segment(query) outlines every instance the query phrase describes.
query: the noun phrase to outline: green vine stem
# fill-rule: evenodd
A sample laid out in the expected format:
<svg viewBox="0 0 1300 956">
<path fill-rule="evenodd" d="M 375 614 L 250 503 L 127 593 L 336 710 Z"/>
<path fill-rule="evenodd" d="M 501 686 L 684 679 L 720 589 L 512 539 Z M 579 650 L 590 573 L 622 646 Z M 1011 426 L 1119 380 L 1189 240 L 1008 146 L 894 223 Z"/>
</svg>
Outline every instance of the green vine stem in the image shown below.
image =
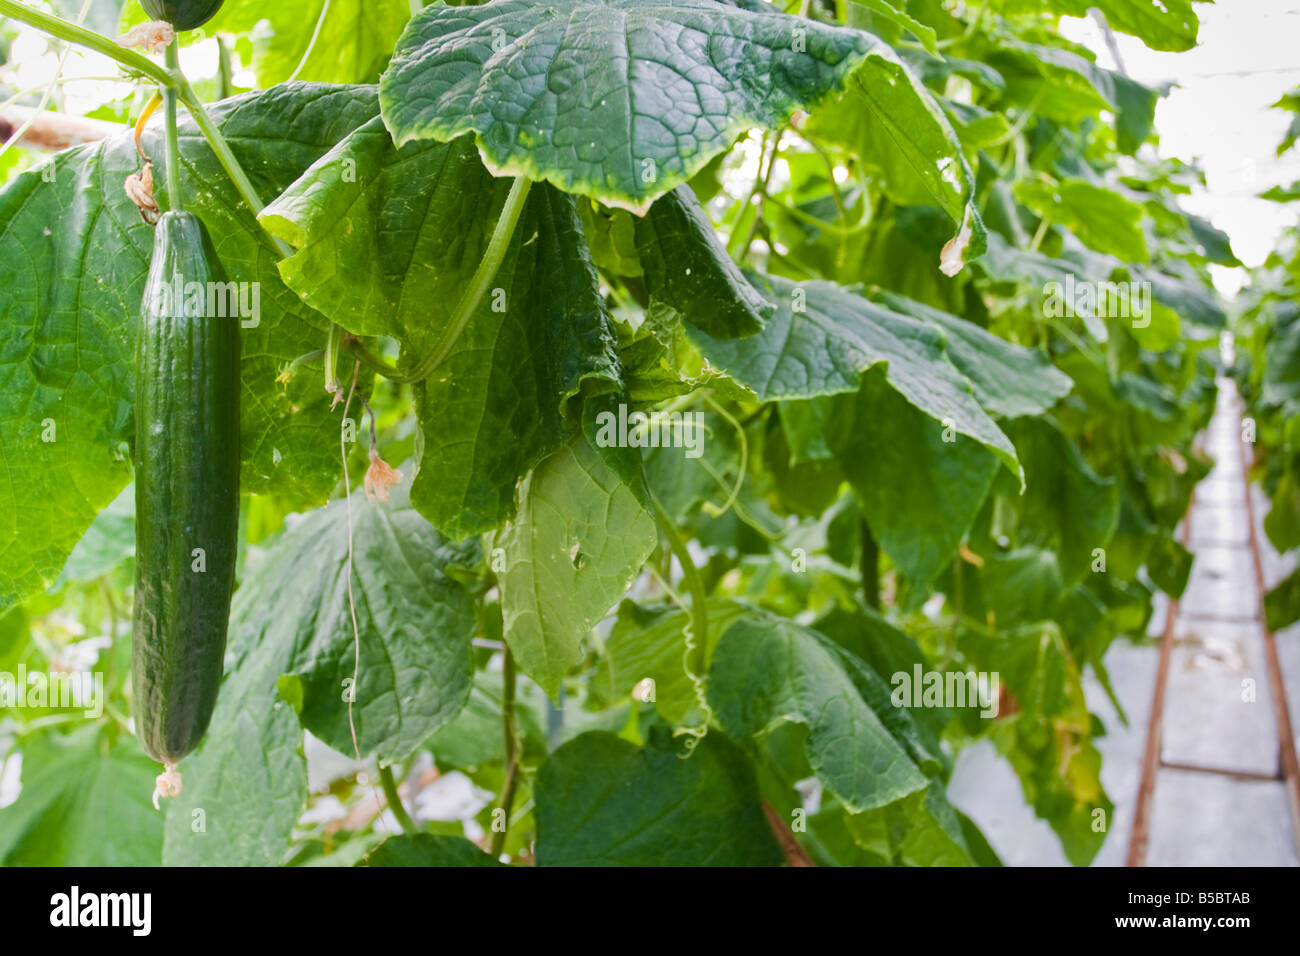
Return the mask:
<svg viewBox="0 0 1300 956">
<path fill-rule="evenodd" d="M 409 834 L 415 834 L 420 831 L 406 810 L 400 797 L 395 779 L 390 766 L 381 766 L 379 768 L 380 782 L 388 804 L 404 833 Z"/>
<path fill-rule="evenodd" d="M 497 221 L 485 252 L 450 321 L 430 355 L 415 366 L 409 374 L 409 381 L 420 381 L 428 377 L 446 358 L 484 297 L 503 260 L 523 210 L 531 185 L 531 179 L 522 176 L 515 178 Z"/>
<path fill-rule="evenodd" d="M 430 376 L 448 356 L 470 319 L 481 303 L 503 260 L 523 211 L 532 181 L 524 177 L 517 177 L 514 181 L 494 228 L 484 255 L 457 305 L 452 317 L 432 351 L 408 372 L 402 372 L 372 352 L 359 340 L 349 337 L 343 347 L 366 367 L 395 383 L 408 384 L 422 381 Z"/>
<path fill-rule="evenodd" d="M 180 182 L 180 154 L 178 132 L 178 99 L 175 87 L 164 88 L 166 150 L 165 154 L 167 193 L 171 211 L 184 212 L 184 203 Z M 179 42 L 174 36 L 166 50 L 166 62 L 168 69 L 175 73 L 179 73 Z"/>
<path fill-rule="evenodd" d="M 501 855 L 508 832 L 512 807 L 517 789 L 520 759 L 517 725 L 515 720 L 516 668 L 512 653 L 507 645 L 504 652 L 503 671 L 503 715 L 506 773 L 501 799 L 500 808 L 505 812 L 501 830 L 494 829 L 490 846 L 491 857 L 498 859 Z"/>
</svg>

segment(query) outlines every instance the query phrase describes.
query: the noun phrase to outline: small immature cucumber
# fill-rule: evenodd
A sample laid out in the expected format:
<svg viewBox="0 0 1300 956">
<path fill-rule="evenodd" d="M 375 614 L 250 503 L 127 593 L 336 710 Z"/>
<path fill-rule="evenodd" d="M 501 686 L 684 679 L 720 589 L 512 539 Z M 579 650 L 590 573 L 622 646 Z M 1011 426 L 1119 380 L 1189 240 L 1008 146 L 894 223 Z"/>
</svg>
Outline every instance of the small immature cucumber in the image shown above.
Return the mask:
<svg viewBox="0 0 1300 956">
<path fill-rule="evenodd" d="M 239 497 L 239 316 L 212 315 L 213 290 L 225 278 L 201 220 L 186 212 L 167 212 L 158 220 L 138 335 L 135 422 L 136 575 L 133 623 L 133 683 L 137 733 L 147 754 L 169 767 L 196 747 L 208 727 L 219 689 L 236 564 Z"/>
<path fill-rule="evenodd" d="M 152 19 L 166 21 L 178 31 L 192 30 L 205 23 L 216 14 L 225 0 L 141 0 L 141 4 Z"/>
</svg>

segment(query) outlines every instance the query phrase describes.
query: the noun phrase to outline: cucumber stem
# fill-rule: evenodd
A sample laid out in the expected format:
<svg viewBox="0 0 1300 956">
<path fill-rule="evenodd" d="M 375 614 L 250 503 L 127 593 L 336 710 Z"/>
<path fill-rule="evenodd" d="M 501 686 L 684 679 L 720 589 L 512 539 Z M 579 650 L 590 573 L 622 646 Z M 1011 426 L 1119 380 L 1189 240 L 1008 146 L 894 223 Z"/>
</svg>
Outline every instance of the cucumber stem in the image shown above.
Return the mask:
<svg viewBox="0 0 1300 956">
<path fill-rule="evenodd" d="M 381 785 L 389 807 L 392 811 L 402 830 L 406 834 L 416 834 L 420 831 L 404 807 L 390 766 L 380 765 L 379 774 Z"/>
<path fill-rule="evenodd" d="M 366 367 L 395 383 L 408 384 L 419 382 L 429 377 L 447 357 L 472 316 L 482 301 L 504 258 L 524 207 L 531 183 L 526 177 L 518 177 L 514 181 L 497 221 L 482 259 L 433 351 L 408 372 L 401 372 L 382 358 L 373 354 L 356 338 L 349 339 L 343 347 Z"/>
<path fill-rule="evenodd" d="M 509 646 L 504 650 L 503 673 L 503 711 L 506 775 L 499 807 L 505 812 L 501 830 L 494 829 L 490 847 L 490 854 L 495 860 L 501 856 L 509 827 L 510 816 L 518 784 L 519 748 L 517 726 L 515 722 L 516 666 Z"/>
<path fill-rule="evenodd" d="M 184 212 L 184 205 L 180 182 L 180 156 L 178 132 L 178 103 L 177 92 L 174 87 L 167 87 L 163 93 L 165 113 L 166 163 L 167 192 L 171 211 Z M 179 73 L 179 48 L 178 41 L 174 36 L 166 51 L 165 59 L 168 69 L 174 73 Z"/>
<path fill-rule="evenodd" d="M 425 379 L 444 361 L 483 299 L 503 260 L 526 202 L 532 181 L 521 175 L 515 179 L 497 221 L 483 257 L 436 346 L 429 356 L 414 367 L 405 381 L 416 382 Z"/>
</svg>

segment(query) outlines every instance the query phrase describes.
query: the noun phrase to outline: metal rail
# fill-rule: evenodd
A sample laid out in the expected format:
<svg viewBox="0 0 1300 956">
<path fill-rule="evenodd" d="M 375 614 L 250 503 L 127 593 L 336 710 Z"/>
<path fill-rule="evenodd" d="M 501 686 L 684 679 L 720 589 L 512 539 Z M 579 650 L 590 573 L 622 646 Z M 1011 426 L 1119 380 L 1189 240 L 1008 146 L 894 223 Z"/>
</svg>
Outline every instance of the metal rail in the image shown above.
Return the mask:
<svg viewBox="0 0 1300 956">
<path fill-rule="evenodd" d="M 1250 550 L 1256 580 L 1258 608 L 1255 616 L 1248 618 L 1226 615 L 1187 615 L 1191 619 L 1255 624 L 1259 627 L 1264 647 L 1266 668 L 1279 746 L 1277 770 L 1271 774 L 1253 771 L 1163 760 L 1162 736 L 1166 691 L 1176 625 L 1179 619 L 1180 602 L 1172 598 L 1169 602 L 1162 636 L 1151 710 L 1149 717 L 1135 814 L 1125 866 L 1144 866 L 1149 842 L 1154 792 L 1159 771 L 1165 769 L 1220 775 L 1243 781 L 1282 782 L 1288 798 L 1293 838 L 1300 852 L 1300 770 L 1282 673 L 1274 636 L 1268 626 L 1263 607 L 1266 585 L 1249 482 L 1250 463 L 1245 444 L 1238 438 L 1248 531 L 1247 540 L 1226 545 Z M 1185 545 L 1190 537 L 1191 516 L 1195 501 L 1194 491 L 1179 537 Z M 1235 412 L 1240 420 L 1239 396 L 1232 397 Z"/>
</svg>

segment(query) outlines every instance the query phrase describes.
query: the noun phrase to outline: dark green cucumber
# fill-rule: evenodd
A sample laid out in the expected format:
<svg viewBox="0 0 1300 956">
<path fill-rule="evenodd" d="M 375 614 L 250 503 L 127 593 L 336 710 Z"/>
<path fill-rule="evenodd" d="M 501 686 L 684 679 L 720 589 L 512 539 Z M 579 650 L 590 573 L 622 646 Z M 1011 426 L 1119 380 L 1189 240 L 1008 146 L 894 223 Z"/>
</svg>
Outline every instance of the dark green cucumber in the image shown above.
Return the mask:
<svg viewBox="0 0 1300 956">
<path fill-rule="evenodd" d="M 138 335 L 135 424 L 136 576 L 133 624 L 133 683 L 137 733 L 147 754 L 169 766 L 194 749 L 207 729 L 220 685 L 237 550 L 239 458 L 239 317 L 208 316 L 211 284 L 224 281 L 220 265 L 202 222 L 191 213 L 167 212 L 158 220 Z"/>
<path fill-rule="evenodd" d="M 221 7 L 225 0 L 141 0 L 142 6 L 153 20 L 162 20 L 172 25 L 178 31 L 192 30 L 205 23 L 213 17 Z"/>
</svg>

